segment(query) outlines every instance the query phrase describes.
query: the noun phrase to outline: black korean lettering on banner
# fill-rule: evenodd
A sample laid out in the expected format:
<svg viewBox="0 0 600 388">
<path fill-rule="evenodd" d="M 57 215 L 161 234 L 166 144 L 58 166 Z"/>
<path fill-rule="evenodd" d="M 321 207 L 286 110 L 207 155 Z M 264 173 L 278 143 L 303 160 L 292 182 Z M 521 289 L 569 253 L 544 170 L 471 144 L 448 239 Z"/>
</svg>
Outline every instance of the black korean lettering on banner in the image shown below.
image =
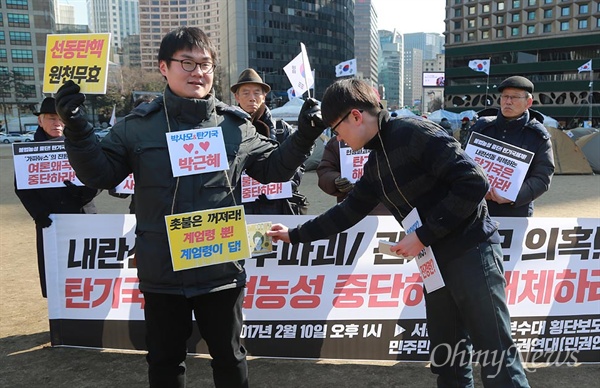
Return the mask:
<svg viewBox="0 0 600 388">
<path fill-rule="evenodd" d="M 78 255 L 77 240 L 69 240 L 69 248 L 67 264 L 67 268 L 96 269 L 94 268 L 105 269 L 120 269 L 124 267 L 124 263 L 133 264 L 135 259 L 131 256 L 134 252 L 135 245 L 130 249 L 125 237 L 117 238 L 85 238 L 80 242 L 81 248 L 80 257 L 75 257 Z"/>
<path fill-rule="evenodd" d="M 404 258 L 395 257 L 379 253 L 379 249 L 376 245 L 373 250 L 374 258 L 373 265 L 386 265 L 405 264 L 408 260 Z M 376 240 L 385 239 L 391 242 L 398 242 L 404 238 L 406 234 L 404 231 L 398 232 L 376 232 Z"/>
<path fill-rule="evenodd" d="M 320 240 L 316 242 L 291 245 L 287 243 L 281 244 L 281 256 L 278 265 L 285 266 L 321 266 L 325 265 L 346 266 L 353 265 L 365 235 L 365 232 L 358 232 L 348 251 L 348 234 L 344 232 L 333 236 L 326 240 Z M 264 267 L 264 259 L 259 261 L 257 259 L 257 263 Z M 324 246 L 322 241 L 327 241 Z M 316 254 L 310 255 L 314 252 Z"/>
<path fill-rule="evenodd" d="M 587 260 L 591 257 L 594 258 L 594 252 L 591 252 L 592 244 L 592 236 L 595 230 L 591 229 L 585 229 L 580 226 L 577 226 L 572 229 L 563 229 L 561 235 L 563 243 L 558 243 L 558 255 L 579 255 L 581 260 Z M 595 254 L 598 259 L 598 251 Z M 598 234 L 596 233 L 596 239 Z"/>
<path fill-rule="evenodd" d="M 531 260 L 544 259 L 550 261 L 555 259 L 555 252 L 557 243 L 557 239 L 559 232 L 558 228 L 550 228 L 549 233 L 544 228 L 534 228 L 527 232 L 524 243 L 525 247 L 531 250 L 538 250 L 544 247 L 546 248 L 544 252 L 540 252 L 522 255 L 522 260 Z"/>
<path fill-rule="evenodd" d="M 117 240 L 113 238 L 103 238 L 99 239 L 98 262 L 98 269 L 118 269 L 123 268 L 123 263 L 129 255 L 130 249 L 125 237 L 120 237 L 117 244 Z"/>
<path fill-rule="evenodd" d="M 510 229 L 499 229 L 498 232 L 500 235 L 502 239 L 501 245 L 503 252 L 506 252 L 510 250 L 512 243 L 514 234 L 514 230 Z M 506 262 L 510 261 L 510 255 L 508 254 L 504 254 L 503 257 L 503 261 L 507 261 Z"/>
</svg>

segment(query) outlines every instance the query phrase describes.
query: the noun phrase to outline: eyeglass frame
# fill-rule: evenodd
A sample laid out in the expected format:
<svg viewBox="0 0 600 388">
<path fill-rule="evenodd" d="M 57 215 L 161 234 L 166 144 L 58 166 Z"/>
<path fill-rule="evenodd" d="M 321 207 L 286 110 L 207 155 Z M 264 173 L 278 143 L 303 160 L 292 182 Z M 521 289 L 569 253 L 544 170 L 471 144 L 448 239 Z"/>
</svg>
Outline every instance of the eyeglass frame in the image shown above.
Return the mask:
<svg viewBox="0 0 600 388">
<path fill-rule="evenodd" d="M 170 58 L 171 61 L 175 61 L 180 63 L 182 69 L 185 71 L 190 73 L 196 70 L 196 68 L 200 68 L 200 71 L 204 74 L 209 74 L 213 73 L 216 66 L 214 63 L 210 62 L 203 62 L 199 63 L 194 61 L 190 59 L 182 59 L 184 60 L 174 58 Z M 194 63 L 194 68 L 190 70 L 187 70 L 184 66 L 184 62 L 193 63 Z M 208 70 L 204 70 L 203 71 L 202 66 L 210 64 L 211 68 Z"/>
<path fill-rule="evenodd" d="M 501 94 L 500 99 L 506 101 L 511 101 L 511 102 L 516 99 L 528 99 L 529 97 L 529 95 L 525 96 L 516 96 L 506 95 L 502 95 Z"/>
<path fill-rule="evenodd" d="M 334 136 L 338 136 L 339 134 L 336 130 L 337 127 L 344 121 L 345 121 L 350 114 L 354 109 L 352 109 L 346 113 L 335 125 L 330 128 L 331 134 Z M 359 110 L 361 109 L 357 110 L 361 113 L 363 113 L 363 110 Z"/>
</svg>

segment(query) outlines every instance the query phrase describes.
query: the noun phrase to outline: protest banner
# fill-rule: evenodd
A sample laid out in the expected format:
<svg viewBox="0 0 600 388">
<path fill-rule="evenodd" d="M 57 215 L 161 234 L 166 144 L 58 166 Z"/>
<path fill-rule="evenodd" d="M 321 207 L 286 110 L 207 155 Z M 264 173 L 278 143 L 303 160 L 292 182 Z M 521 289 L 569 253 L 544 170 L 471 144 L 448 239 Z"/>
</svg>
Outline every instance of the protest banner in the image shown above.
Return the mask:
<svg viewBox="0 0 600 388">
<path fill-rule="evenodd" d="M 269 254 L 245 258 L 245 265 L 248 275 L 243 307 L 244 321 L 242 336 L 249 355 L 266 357 L 423 361 L 429 360 L 429 345 L 422 280 L 415 261 L 381 254 L 377 249 L 379 240 L 398 241 L 404 233 L 392 217 L 368 216 L 353 228 L 324 240 L 295 245 L 276 243 Z M 567 360 L 581 362 L 597 362 L 600 356 L 600 220 L 593 218 L 500 218 L 507 301 L 512 318 L 511 329 L 517 346 L 525 360 L 542 362 Z M 44 232 L 48 287 L 48 303 L 52 345 L 128 349 L 144 349 L 143 295 L 138 290 L 134 253 L 135 239 L 135 217 L 131 215 L 60 215 L 52 215 L 54 222 Z M 308 220 L 311 216 L 274 216 L 250 215 L 246 221 L 253 223 L 273 221 L 295 226 Z M 195 330 L 188 344 L 190 353 L 207 353 L 206 345 Z"/>
</svg>

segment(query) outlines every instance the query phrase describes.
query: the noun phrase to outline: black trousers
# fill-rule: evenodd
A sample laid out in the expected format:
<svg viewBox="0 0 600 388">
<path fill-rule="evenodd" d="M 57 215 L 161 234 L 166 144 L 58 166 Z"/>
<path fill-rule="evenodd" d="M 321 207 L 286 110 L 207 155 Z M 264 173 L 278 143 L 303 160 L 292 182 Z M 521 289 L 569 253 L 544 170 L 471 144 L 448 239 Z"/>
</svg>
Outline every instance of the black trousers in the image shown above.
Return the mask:
<svg viewBox="0 0 600 388">
<path fill-rule="evenodd" d="M 243 320 L 242 314 L 243 288 L 234 288 L 189 298 L 179 295 L 144 293 L 145 303 L 146 338 L 149 384 L 150 388 L 181 388 L 186 386 L 185 373 L 186 369 L 185 362 L 187 351 L 186 342 L 191 335 L 193 327 L 192 312 L 193 312 L 202 338 L 206 341 L 212 359 L 211 363 L 215 388 L 241 388 L 248 387 L 248 375 L 245 349 L 240 342 L 240 336 Z"/>
</svg>

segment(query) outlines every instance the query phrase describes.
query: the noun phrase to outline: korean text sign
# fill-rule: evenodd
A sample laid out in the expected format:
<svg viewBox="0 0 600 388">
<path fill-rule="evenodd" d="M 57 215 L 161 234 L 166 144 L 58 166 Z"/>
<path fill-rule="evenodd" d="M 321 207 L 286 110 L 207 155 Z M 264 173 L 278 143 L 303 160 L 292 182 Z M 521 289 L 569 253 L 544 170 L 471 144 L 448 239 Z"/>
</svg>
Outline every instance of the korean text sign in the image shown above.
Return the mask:
<svg viewBox="0 0 600 388">
<path fill-rule="evenodd" d="M 177 271 L 209 265 L 219 264 L 225 262 L 247 259 L 250 255 L 244 212 L 242 205 L 222 208 L 171 215 L 165 217 L 173 267 Z"/>
<path fill-rule="evenodd" d="M 391 217 L 369 216 L 354 227 L 336 236 L 306 244 L 273 244 L 271 253 L 246 259 L 247 280 L 243 305 L 244 321 L 242 336 L 246 346 L 256 355 L 281 357 L 400 360 L 428 360 L 429 352 L 423 285 L 416 262 L 380 254 L 377 249 L 378 240 L 398 241 L 405 233 Z M 580 362 L 592 362 L 600 357 L 600 220 L 568 218 L 499 218 L 507 301 L 511 316 L 511 330 L 518 349 L 528 361 L 548 352 L 564 357 L 575 351 Z M 135 241 L 135 217 L 131 215 L 83 215 L 53 214 L 54 223 L 44 230 L 50 320 L 103 321 L 104 330 L 114 321 L 138 321 L 143 329 L 143 295 L 139 292 L 135 262 L 132 257 Z M 277 216 L 249 215 L 250 223 L 272 221 L 294 226 L 307 221 L 311 216 Z M 102 336 L 101 325 L 94 327 L 101 332 L 52 332 L 52 338 L 74 336 L 75 343 L 87 336 Z M 111 345 L 116 348 L 128 348 L 130 341 Z M 320 349 L 316 357 L 313 349 Z"/>
<path fill-rule="evenodd" d="M 47 37 L 43 93 L 54 93 L 68 80 L 72 80 L 80 86 L 82 94 L 105 94 L 108 75 L 108 55 L 110 48 L 110 33 L 102 33 L 98 34 L 51 34 Z"/>
<path fill-rule="evenodd" d="M 516 199 L 519 191 L 534 155 L 532 152 L 475 132 L 474 131 L 471 135 L 465 151 L 471 158 L 483 168 L 487 175 L 490 186 L 498 190 L 501 196 L 512 201 Z"/>
<path fill-rule="evenodd" d="M 262 184 L 251 177 L 244 172 L 241 177 L 242 191 L 241 197 L 242 203 L 253 202 L 263 193 L 269 200 L 287 198 L 292 198 L 292 185 L 291 181 L 283 182 L 274 182 L 266 184 Z"/>
<path fill-rule="evenodd" d="M 77 178 L 73 169 L 70 164 L 62 141 L 53 141 L 49 142 L 13 143 L 13 158 L 17 189 L 21 190 L 60 187 L 65 187 L 64 181 L 68 180 L 77 185 L 83 185 L 81 181 Z"/>
<path fill-rule="evenodd" d="M 362 149 L 354 151 L 344 143 L 340 141 L 340 162 L 341 176 L 347 179 L 352 183 L 355 183 L 363 174 L 364 165 L 369 158 L 370 150 Z"/>
<path fill-rule="evenodd" d="M 210 172 L 227 170 L 229 168 L 222 130 L 219 126 L 210 128 L 199 128 L 182 131 L 170 132 L 166 134 L 167 141 L 173 174 L 174 177 L 198 174 Z"/>
</svg>

